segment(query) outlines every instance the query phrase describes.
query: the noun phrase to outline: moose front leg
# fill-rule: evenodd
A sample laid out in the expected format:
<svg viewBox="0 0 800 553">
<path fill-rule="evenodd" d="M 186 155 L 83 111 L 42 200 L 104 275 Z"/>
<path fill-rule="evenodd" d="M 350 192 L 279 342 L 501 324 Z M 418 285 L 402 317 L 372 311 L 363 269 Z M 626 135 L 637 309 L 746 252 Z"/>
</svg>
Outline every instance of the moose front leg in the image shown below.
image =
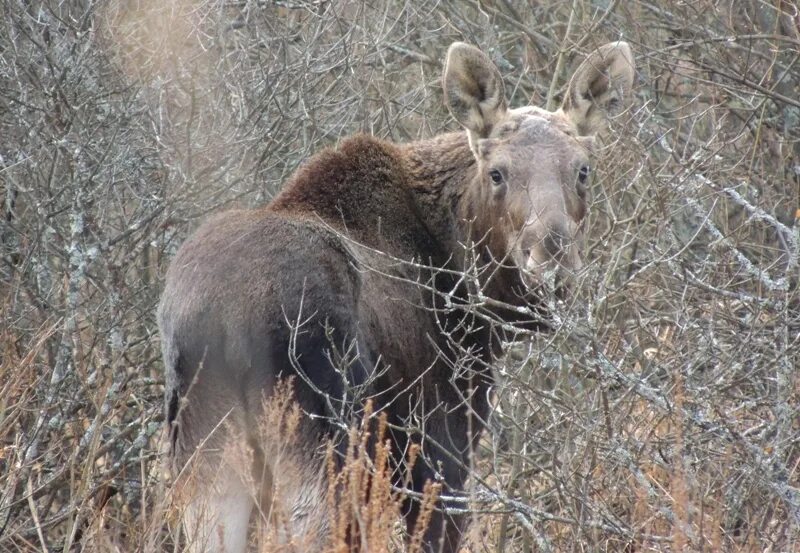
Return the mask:
<svg viewBox="0 0 800 553">
<path fill-rule="evenodd" d="M 422 443 L 422 451 L 412 470 L 411 487 L 418 494 L 423 494 L 427 482 L 438 482 L 442 484 L 440 496 L 459 494 L 464 491 L 471 461 L 472 451 L 480 434 L 480 425 L 476 426 L 471 416 L 474 412 L 465 407 L 457 410 L 440 409 L 426 418 L 425 432 L 414 441 Z M 469 515 L 462 513 L 468 505 L 438 500 L 429 517 L 420 517 L 424 497 L 421 501 L 418 497 L 407 500 L 405 508 L 407 529 L 410 536 L 418 534 L 418 524 L 426 525 L 423 536 L 424 552 L 456 553 L 469 521 Z"/>
<path fill-rule="evenodd" d="M 422 537 L 423 549 L 426 553 L 457 553 L 463 535 L 468 523 L 468 518 L 466 514 L 445 514 L 444 505 L 439 501 L 425 524 L 425 529 Z M 422 502 L 417 499 L 409 499 L 406 503 L 406 523 L 409 536 L 415 536 L 417 531 L 417 524 L 420 520 Z M 453 505 L 452 507 L 465 507 Z M 449 490 L 445 489 L 444 494 Z"/>
</svg>

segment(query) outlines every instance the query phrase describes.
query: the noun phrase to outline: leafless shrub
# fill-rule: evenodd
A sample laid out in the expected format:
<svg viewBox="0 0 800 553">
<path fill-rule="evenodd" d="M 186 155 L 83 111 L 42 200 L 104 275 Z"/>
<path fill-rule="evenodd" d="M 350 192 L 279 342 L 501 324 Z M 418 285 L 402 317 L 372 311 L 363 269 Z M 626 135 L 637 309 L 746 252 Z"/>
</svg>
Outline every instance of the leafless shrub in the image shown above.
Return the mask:
<svg viewBox="0 0 800 553">
<path fill-rule="evenodd" d="M 312 152 L 358 130 L 402 141 L 439 133 L 447 124 L 438 85 L 442 55 L 453 39 L 479 44 L 508 77 L 512 103 L 556 104 L 572 58 L 619 36 L 633 44 L 639 69 L 636 106 L 616 122 L 622 144 L 595 169 L 585 271 L 575 300 L 560 306 L 558 331 L 513 345 L 498 375 L 492 430 L 476 453 L 472 491 L 451 501 L 477 513 L 469 547 L 474 551 L 653 550 L 797 551 L 800 526 L 798 417 L 800 204 L 800 22 L 796 5 L 785 1 L 657 2 L 539 1 L 384 2 L 255 1 L 0 0 L 0 169 L 3 215 L 0 237 L 2 312 L 0 384 L 0 549 L 12 551 L 172 549 L 176 540 L 165 521 L 170 508 L 160 481 L 161 372 L 153 314 L 161 277 L 172 253 L 200 217 L 232 203 L 261 204 Z"/>
</svg>

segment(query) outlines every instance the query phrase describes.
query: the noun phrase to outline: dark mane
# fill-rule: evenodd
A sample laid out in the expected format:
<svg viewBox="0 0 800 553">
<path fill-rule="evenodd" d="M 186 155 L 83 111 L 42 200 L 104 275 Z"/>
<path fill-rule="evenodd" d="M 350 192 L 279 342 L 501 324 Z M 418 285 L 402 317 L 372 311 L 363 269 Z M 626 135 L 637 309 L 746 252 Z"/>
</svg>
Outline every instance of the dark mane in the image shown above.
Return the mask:
<svg viewBox="0 0 800 553">
<path fill-rule="evenodd" d="M 312 217 L 343 231 L 367 245 L 386 247 L 387 243 L 420 253 L 433 254 L 431 232 L 421 215 L 410 184 L 414 176 L 409 171 L 404 151 L 398 146 L 368 135 L 357 135 L 343 141 L 336 147 L 327 148 L 314 156 L 297 170 L 284 188 L 266 208 L 268 211 L 294 217 Z"/>
</svg>

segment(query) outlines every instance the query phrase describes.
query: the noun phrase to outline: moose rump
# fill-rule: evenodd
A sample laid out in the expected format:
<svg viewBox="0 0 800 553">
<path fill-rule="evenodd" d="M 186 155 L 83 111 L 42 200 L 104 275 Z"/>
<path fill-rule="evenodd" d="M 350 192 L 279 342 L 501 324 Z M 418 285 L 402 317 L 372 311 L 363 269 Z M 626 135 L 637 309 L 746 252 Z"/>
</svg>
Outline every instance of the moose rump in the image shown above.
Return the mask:
<svg viewBox="0 0 800 553">
<path fill-rule="evenodd" d="M 501 75 L 487 57 L 475 48 L 458 42 L 449 49 L 443 80 L 447 108 L 465 130 L 400 146 L 368 136 L 354 136 L 312 157 L 288 182 L 272 203 L 258 209 L 229 211 L 210 218 L 184 243 L 170 267 L 158 314 L 166 373 L 166 404 L 172 465 L 190 476 L 180 479 L 185 525 L 191 550 L 236 553 L 246 551 L 248 524 L 255 507 L 266 517 L 270 495 L 279 497 L 286 514 L 284 538 L 301 550 L 322 551 L 329 531 L 322 446 L 358 415 L 362 401 L 369 397 L 391 422 L 395 464 L 399 466 L 410 442 L 420 443 L 424 454 L 414 467 L 409 485 L 419 492 L 428 480 L 441 480 L 451 492 L 464 488 L 471 453 L 489 411 L 490 364 L 500 353 L 504 322 L 531 328 L 547 327 L 539 288 L 545 270 L 566 276 L 580 267 L 580 235 L 586 210 L 585 189 L 594 133 L 605 126 L 607 112 L 627 96 L 633 81 L 633 61 L 627 43 L 610 43 L 590 55 L 572 77 L 562 109 L 551 112 L 530 106 L 508 109 Z M 267 402 L 286 379 L 292 380 L 292 400 L 300 407 L 291 438 L 275 436 L 263 427 Z M 465 518 L 435 511 L 423 540 L 428 551 L 456 552 Z M 419 504 L 409 500 L 405 521 L 412 528 L 419 513 Z M 491 302 L 477 308 L 471 300 L 477 287 Z M 243 455 L 226 454 L 244 443 Z M 463 277 L 468 266 L 474 277 Z M 414 431 L 401 432 L 413 422 Z"/>
</svg>

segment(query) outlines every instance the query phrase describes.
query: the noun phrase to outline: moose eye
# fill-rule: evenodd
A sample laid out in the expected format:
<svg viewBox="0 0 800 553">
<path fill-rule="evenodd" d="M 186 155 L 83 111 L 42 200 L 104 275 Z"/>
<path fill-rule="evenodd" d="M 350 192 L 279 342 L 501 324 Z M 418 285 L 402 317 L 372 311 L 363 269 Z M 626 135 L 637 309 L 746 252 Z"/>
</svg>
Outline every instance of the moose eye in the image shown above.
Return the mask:
<svg viewBox="0 0 800 553">
<path fill-rule="evenodd" d="M 497 169 L 493 169 L 488 172 L 490 178 L 495 185 L 499 185 L 503 183 L 503 177 L 502 173 L 498 170 Z"/>
<path fill-rule="evenodd" d="M 578 176 L 578 181 L 582 184 L 586 184 L 591 172 L 591 168 L 588 166 L 583 166 L 579 169 Z"/>
</svg>

